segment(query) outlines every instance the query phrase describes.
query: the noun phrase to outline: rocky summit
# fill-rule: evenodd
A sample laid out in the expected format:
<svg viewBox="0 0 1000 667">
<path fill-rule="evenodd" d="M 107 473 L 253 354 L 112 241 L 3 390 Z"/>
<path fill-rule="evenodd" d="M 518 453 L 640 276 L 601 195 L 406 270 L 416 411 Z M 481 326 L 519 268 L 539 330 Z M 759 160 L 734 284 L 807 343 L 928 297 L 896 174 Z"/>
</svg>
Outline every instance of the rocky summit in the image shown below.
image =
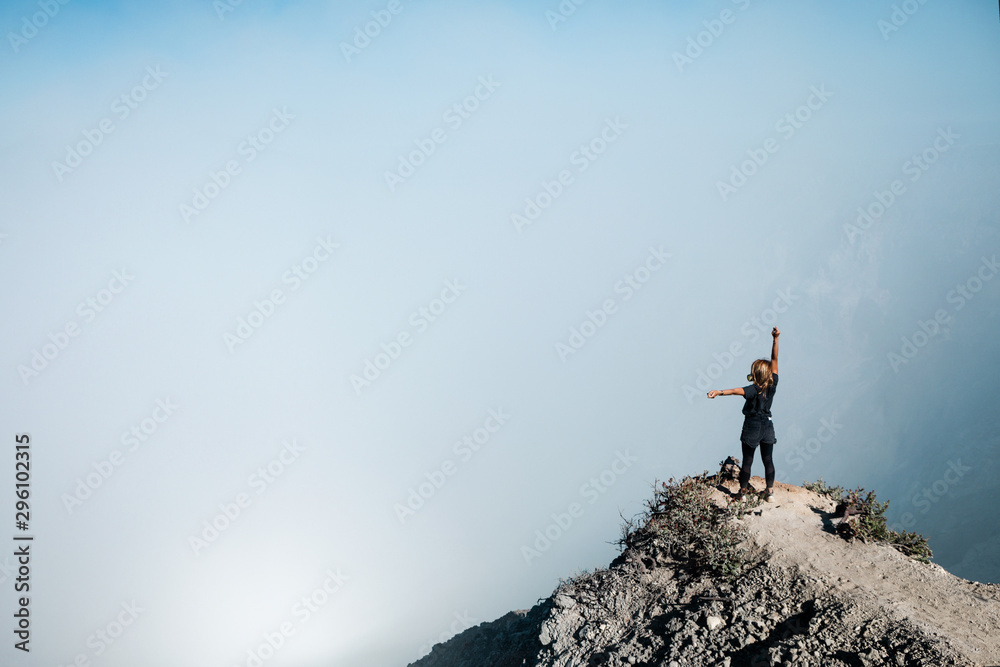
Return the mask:
<svg viewBox="0 0 1000 667">
<path fill-rule="evenodd" d="M 434 648 L 412 667 L 480 667 L 618 665 L 677 667 L 715 665 L 730 667 L 782 665 L 865 667 L 879 665 L 1000 666 L 1000 585 L 967 581 L 888 542 L 855 537 L 865 531 L 837 531 L 846 514 L 839 499 L 801 487 L 776 483 L 774 502 L 733 498 L 738 487 L 729 465 L 715 475 L 688 479 L 666 487 L 639 524 L 623 528 L 622 553 L 607 567 L 562 582 L 551 595 L 528 610 L 516 611 L 469 629 Z M 753 477 L 752 486 L 762 490 L 765 480 Z M 699 524 L 711 532 L 691 532 Z"/>
</svg>

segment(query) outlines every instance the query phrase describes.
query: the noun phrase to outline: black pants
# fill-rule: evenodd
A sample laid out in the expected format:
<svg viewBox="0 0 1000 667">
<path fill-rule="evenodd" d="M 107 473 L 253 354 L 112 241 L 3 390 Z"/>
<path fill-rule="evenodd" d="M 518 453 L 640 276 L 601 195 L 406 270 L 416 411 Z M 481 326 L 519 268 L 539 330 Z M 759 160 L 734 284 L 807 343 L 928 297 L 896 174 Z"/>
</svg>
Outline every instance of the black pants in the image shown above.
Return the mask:
<svg viewBox="0 0 1000 667">
<path fill-rule="evenodd" d="M 773 425 L 770 419 L 758 420 L 747 418 L 744 423 L 741 440 L 743 458 L 740 475 L 740 488 L 748 488 L 751 475 L 751 468 L 756 448 L 760 446 L 761 459 L 764 465 L 766 485 L 769 489 L 774 486 L 775 470 L 772 457 L 775 440 Z"/>
</svg>

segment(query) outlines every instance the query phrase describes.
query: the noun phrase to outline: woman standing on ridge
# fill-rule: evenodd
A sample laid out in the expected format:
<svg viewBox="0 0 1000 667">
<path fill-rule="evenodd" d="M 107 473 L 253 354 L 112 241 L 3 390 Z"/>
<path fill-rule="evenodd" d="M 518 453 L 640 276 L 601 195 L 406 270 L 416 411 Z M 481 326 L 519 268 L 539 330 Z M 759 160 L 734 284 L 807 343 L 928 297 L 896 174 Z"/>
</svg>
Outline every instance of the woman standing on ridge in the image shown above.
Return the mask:
<svg viewBox="0 0 1000 667">
<path fill-rule="evenodd" d="M 761 458 L 764 465 L 766 486 L 765 499 L 769 502 L 773 502 L 773 488 L 775 473 L 772 457 L 774 445 L 776 441 L 770 409 L 778 381 L 778 339 L 781 332 L 775 326 L 772 331 L 773 342 L 770 361 L 763 359 L 755 360 L 752 364 L 750 373 L 746 378 L 753 383 L 743 388 L 709 391 L 707 395 L 711 399 L 721 395 L 739 395 L 745 397 L 745 403 L 742 411 L 745 416 L 741 437 L 743 460 L 740 473 L 740 497 L 750 491 L 751 468 L 755 450 L 760 445 Z"/>
</svg>

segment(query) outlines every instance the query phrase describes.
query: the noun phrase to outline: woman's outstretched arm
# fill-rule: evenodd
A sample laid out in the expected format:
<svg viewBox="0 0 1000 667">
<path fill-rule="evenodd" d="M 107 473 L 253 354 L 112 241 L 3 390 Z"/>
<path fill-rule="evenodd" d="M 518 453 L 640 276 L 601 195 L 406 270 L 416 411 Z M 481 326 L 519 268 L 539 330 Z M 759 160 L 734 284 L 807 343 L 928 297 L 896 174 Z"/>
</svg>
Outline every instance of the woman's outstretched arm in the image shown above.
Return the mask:
<svg viewBox="0 0 1000 667">
<path fill-rule="evenodd" d="M 744 396 L 744 391 L 742 387 L 737 387 L 737 388 L 722 390 L 715 390 L 709 391 L 707 395 L 710 399 L 718 396 L 725 395 L 735 395 Z"/>
<path fill-rule="evenodd" d="M 772 347 L 770 365 L 772 374 L 778 374 L 778 339 L 780 335 L 780 330 L 775 326 L 772 331 L 773 342 Z"/>
</svg>

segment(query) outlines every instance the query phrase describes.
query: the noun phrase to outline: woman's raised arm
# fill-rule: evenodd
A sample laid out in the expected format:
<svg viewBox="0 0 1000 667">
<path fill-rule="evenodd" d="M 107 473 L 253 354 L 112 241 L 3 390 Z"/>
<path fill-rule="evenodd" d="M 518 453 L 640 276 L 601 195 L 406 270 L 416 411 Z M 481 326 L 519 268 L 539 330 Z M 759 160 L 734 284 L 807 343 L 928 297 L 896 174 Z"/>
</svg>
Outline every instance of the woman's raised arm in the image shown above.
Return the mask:
<svg viewBox="0 0 1000 667">
<path fill-rule="evenodd" d="M 780 330 L 775 326 L 772 331 L 772 335 L 773 339 L 770 365 L 772 374 L 778 374 L 778 339 L 780 335 Z"/>
</svg>

